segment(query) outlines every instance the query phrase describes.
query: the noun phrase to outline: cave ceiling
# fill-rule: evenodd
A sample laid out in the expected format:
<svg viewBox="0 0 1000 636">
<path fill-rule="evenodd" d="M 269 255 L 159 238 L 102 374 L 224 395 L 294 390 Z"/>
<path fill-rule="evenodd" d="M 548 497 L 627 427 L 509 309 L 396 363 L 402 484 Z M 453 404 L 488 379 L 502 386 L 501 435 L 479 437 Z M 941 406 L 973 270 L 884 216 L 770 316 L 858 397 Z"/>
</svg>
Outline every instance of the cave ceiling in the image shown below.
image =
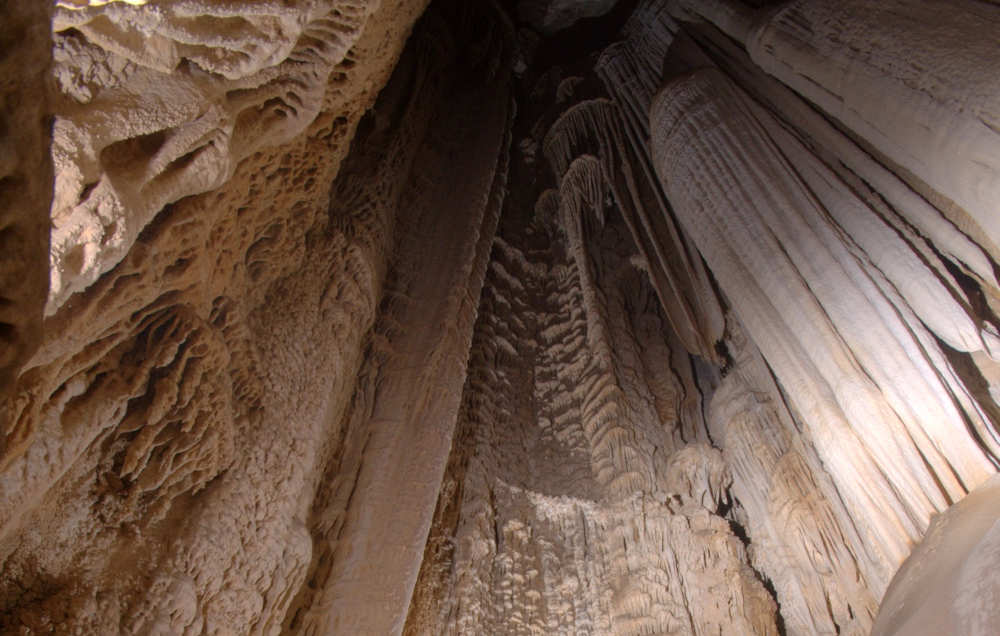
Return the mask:
<svg viewBox="0 0 1000 636">
<path fill-rule="evenodd" d="M 503 0 L 44 0 L 0 3 L 0 634 L 679 635 L 989 636 L 1000 631 L 1000 269 L 1000 5 L 984 0 Z"/>
</svg>

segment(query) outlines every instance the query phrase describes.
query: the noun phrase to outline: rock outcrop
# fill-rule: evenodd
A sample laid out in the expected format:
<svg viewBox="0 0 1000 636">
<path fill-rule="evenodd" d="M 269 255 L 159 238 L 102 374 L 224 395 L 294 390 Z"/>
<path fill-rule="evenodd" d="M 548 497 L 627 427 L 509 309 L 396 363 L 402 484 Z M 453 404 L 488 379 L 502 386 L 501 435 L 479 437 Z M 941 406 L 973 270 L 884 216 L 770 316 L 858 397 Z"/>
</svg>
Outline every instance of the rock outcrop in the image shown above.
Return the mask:
<svg viewBox="0 0 1000 636">
<path fill-rule="evenodd" d="M 996 496 L 1000 454 L 999 87 L 993 70 L 1000 10 L 990 2 L 696 0 L 465 2 L 458 0 L 55 0 L 0 8 L 0 634 L 704 634 L 821 635 L 986 634 L 995 632 Z"/>
<path fill-rule="evenodd" d="M 925 536 L 901 567 L 884 598 L 881 612 L 872 632 L 874 636 L 905 634 L 920 636 L 935 634 L 967 634 L 971 636 L 983 636 L 993 633 L 999 620 L 997 589 L 990 581 L 1000 558 L 1000 532 L 996 512 L 1000 487 L 999 479 L 994 476 L 964 499 L 933 521 Z"/>
</svg>

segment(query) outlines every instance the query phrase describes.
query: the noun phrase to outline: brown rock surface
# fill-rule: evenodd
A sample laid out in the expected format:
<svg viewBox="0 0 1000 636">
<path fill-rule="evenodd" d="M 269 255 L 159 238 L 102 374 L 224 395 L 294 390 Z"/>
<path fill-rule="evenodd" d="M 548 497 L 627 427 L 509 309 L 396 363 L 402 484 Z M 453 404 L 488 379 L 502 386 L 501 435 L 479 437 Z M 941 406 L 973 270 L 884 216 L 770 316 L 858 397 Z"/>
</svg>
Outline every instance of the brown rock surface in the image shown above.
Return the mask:
<svg viewBox="0 0 1000 636">
<path fill-rule="evenodd" d="M 52 57 L 49 30 L 50 11 L 41 3 L 5 3 L 0 9 L 0 105 L 0 397 L 4 396 L 9 386 L 41 340 L 41 311 L 47 291 L 48 213 L 52 199 L 53 168 L 49 148 L 51 141 L 49 74 Z"/>
<path fill-rule="evenodd" d="M 0 634 L 687 634 L 994 634 L 997 468 L 1000 457 L 1000 286 L 997 282 L 995 107 L 1000 94 L 990 71 L 1000 10 L 989 2 L 652 0 L 612 2 L 464 2 L 457 0 L 60 0 L 0 6 Z"/>
</svg>

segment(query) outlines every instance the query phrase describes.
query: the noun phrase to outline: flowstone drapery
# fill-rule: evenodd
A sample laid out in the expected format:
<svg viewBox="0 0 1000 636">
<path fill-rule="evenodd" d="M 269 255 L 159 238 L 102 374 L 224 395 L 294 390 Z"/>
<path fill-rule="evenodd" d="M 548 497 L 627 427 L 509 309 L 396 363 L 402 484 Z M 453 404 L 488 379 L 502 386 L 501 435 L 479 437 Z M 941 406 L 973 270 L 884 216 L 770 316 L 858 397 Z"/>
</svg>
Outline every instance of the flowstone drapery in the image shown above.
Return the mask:
<svg viewBox="0 0 1000 636">
<path fill-rule="evenodd" d="M 1000 462 L 1000 284 L 997 279 L 1000 152 L 995 2 L 958 1 L 514 0 L 57 0 L 0 5 L 0 634 L 542 634 L 991 635 L 996 632 L 997 467 Z"/>
</svg>

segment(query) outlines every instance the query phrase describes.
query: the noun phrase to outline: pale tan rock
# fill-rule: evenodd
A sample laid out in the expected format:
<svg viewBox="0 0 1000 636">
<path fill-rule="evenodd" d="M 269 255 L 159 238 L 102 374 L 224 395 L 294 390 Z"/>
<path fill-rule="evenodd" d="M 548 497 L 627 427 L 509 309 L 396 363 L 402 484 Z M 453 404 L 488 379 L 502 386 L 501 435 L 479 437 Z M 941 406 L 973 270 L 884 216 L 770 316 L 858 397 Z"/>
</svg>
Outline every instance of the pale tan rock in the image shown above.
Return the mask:
<svg viewBox="0 0 1000 636">
<path fill-rule="evenodd" d="M 607 129 L 602 133 L 591 132 L 592 136 L 612 133 L 614 142 L 603 142 L 600 154 L 608 164 L 607 173 L 621 172 L 625 179 L 611 179 L 619 206 L 628 224 L 665 310 L 688 351 L 708 359 L 715 357 L 714 344 L 722 338 L 724 320 L 707 272 L 693 245 L 678 227 L 665 196 L 655 177 L 648 151 L 649 136 L 648 111 L 662 78 L 664 64 L 677 27 L 668 14 L 666 1 L 642 2 L 624 28 L 625 39 L 606 48 L 595 66 L 595 71 L 619 105 L 611 118 L 606 116 L 590 121 L 577 117 L 568 128 Z M 556 128 L 549 136 L 556 137 Z"/>
<path fill-rule="evenodd" d="M 995 633 L 1000 616 L 998 612 L 1000 591 L 994 574 L 1000 559 L 1000 516 L 997 512 L 1000 493 L 1000 478 L 995 476 L 970 493 L 966 498 L 934 519 L 927 533 L 898 571 L 885 595 L 872 634 L 876 636 L 913 635 L 959 635 L 980 636 Z"/>
<path fill-rule="evenodd" d="M 988 300 L 992 302 L 998 290 L 993 264 L 982 248 L 961 232 L 935 207 L 821 114 L 807 101 L 755 65 L 743 49 L 713 29 L 690 26 L 699 44 L 713 52 L 708 64 L 716 63 L 746 91 L 767 107 L 801 136 L 804 142 L 834 171 L 858 193 L 871 192 L 863 197 L 867 204 L 877 210 L 937 272 L 938 277 L 951 287 L 952 296 L 961 297 L 967 295 L 943 263 L 940 255 L 979 281 Z M 706 57 L 689 55 L 686 51 L 682 57 L 688 68 L 706 64 Z"/>
<path fill-rule="evenodd" d="M 677 339 L 667 336 L 656 295 L 636 261 L 626 220 L 606 205 L 609 189 L 602 159 L 585 151 L 609 148 L 587 138 L 602 135 L 600 128 L 572 127 L 567 123 L 599 121 L 586 101 L 559 118 L 546 141 L 546 152 L 560 175 L 558 191 L 542 192 L 533 225 L 501 242 L 487 280 L 458 433 L 446 484 L 462 484 L 440 501 L 418 589 L 427 591 L 410 610 L 407 633 L 706 634 L 729 630 L 741 633 L 777 633 L 774 600 L 751 568 L 745 547 L 718 511 L 728 488 L 728 473 L 720 453 L 707 445 L 703 420 L 680 422 L 701 410 L 685 408 L 683 376 L 672 368 L 674 348 L 687 356 Z"/>
<path fill-rule="evenodd" d="M 216 189 L 229 179 L 240 160 L 260 150 L 285 143 L 304 131 L 323 110 L 327 86 L 341 62 L 356 63 L 348 55 L 378 3 L 364 0 L 282 2 L 267 0 L 248 3 L 159 0 L 143 3 L 60 4 L 53 21 L 57 47 L 57 75 L 66 97 L 58 109 L 52 153 L 57 169 L 52 241 L 51 290 L 46 312 L 49 316 L 72 294 L 85 288 L 123 259 L 138 235 L 163 206 L 186 196 Z"/>
<path fill-rule="evenodd" d="M 990 3 L 898 0 L 891 2 L 852 1 L 833 4 L 806 0 L 791 2 L 755 26 L 746 43 L 754 62 L 811 100 L 863 139 L 945 213 L 949 220 L 997 259 L 1000 254 L 1000 225 L 995 214 L 1000 201 L 1000 133 L 998 129 L 1000 84 L 992 69 L 997 63 L 996 31 L 1000 25 L 1000 15 Z"/>
<path fill-rule="evenodd" d="M 910 307 L 895 298 L 895 291 L 879 284 L 880 273 L 866 267 L 830 223 L 831 206 L 849 205 L 850 195 L 835 201 L 823 198 L 801 170 L 809 165 L 791 164 L 732 84 L 716 71 L 704 70 L 673 81 L 660 95 L 651 113 L 654 159 L 660 176 L 683 225 L 693 239 L 801 417 L 881 572 L 870 584 L 880 593 L 912 542 L 922 534 L 932 513 L 942 510 L 988 476 L 993 469 L 983 451 L 965 433 L 964 414 L 954 408 L 955 393 L 927 361 L 935 355 L 935 345 L 919 335 L 919 324 L 905 319 Z M 897 397 L 919 386 L 925 387 L 907 398 Z"/>
<path fill-rule="evenodd" d="M 746 550 L 725 519 L 713 513 L 727 485 L 720 453 L 703 443 L 685 446 L 662 441 L 652 457 L 645 456 L 656 429 L 677 424 L 658 421 L 652 411 L 654 367 L 670 358 L 638 356 L 646 337 L 662 332 L 652 326 L 657 305 L 645 305 L 643 320 L 623 316 L 616 293 L 636 301 L 636 294 L 654 295 L 647 285 L 628 279 L 631 262 L 616 255 L 627 232 L 620 219 L 602 230 L 587 222 L 591 232 L 567 252 L 558 233 L 545 253 L 527 252 L 504 242 L 491 268 L 475 338 L 460 427 L 445 484 L 461 484 L 461 490 L 446 489 L 439 506 L 418 589 L 438 597 L 436 603 L 423 596 L 411 609 L 406 633 L 707 634 L 728 630 L 761 634 L 777 633 L 774 602 L 749 565 Z M 531 403 L 511 403 L 507 395 L 535 395 Z M 595 286 L 589 302 L 581 286 Z M 592 273 L 586 278 L 579 275 L 581 262 Z M 609 280 L 629 281 L 617 288 Z M 634 320 L 646 330 L 629 327 Z"/>
<path fill-rule="evenodd" d="M 708 420 L 713 439 L 721 445 L 726 465 L 732 473 L 731 494 L 744 511 L 747 534 L 750 539 L 754 566 L 773 583 L 787 634 L 869 634 L 878 599 L 865 581 L 877 572 L 837 492 L 809 440 L 800 432 L 759 352 L 746 339 L 742 328 L 731 320 L 727 342 L 734 355 L 734 366 L 713 396 Z"/>
<path fill-rule="evenodd" d="M 704 18 L 746 46 L 754 62 L 842 123 L 944 214 L 946 218 L 996 260 L 1000 238 L 995 212 L 1000 199 L 1000 135 L 997 131 L 998 84 L 990 69 L 997 54 L 994 37 L 1000 17 L 991 3 L 896 0 L 892 2 L 851 1 L 833 4 L 810 0 L 799 0 L 756 12 L 735 0 L 676 0 L 672 11 L 681 19 Z M 919 202 L 912 214 L 917 223 L 931 224 Z"/>
<path fill-rule="evenodd" d="M 0 185 L 15 183 L 0 231 L 21 241 L 0 256 L 4 284 L 0 323 L 14 326 L 0 370 L 0 632 L 106 634 L 865 634 L 920 629 L 989 634 L 995 586 L 984 583 L 995 560 L 988 494 L 1000 455 L 999 287 L 986 223 L 970 211 L 970 183 L 955 177 L 970 147 L 963 121 L 986 112 L 997 91 L 969 61 L 997 14 L 988 3 L 850 2 L 833 8 L 802 0 L 759 11 L 742 2 L 643 0 L 604 19 L 550 39 L 516 25 L 516 3 L 435 2 L 416 0 L 56 0 L 43 6 L 0 9 L 0 87 Z M 903 136 L 929 112 L 946 124 L 937 157 L 911 147 L 885 150 L 876 136 Z M 614 3 L 546 2 L 533 5 L 576 17 Z M 850 109 L 875 86 L 880 93 L 854 110 L 881 107 L 867 133 Z M 790 79 L 770 66 L 777 59 L 803 72 Z M 928 68 L 914 96 L 912 59 Z M 966 23 L 970 43 L 946 36 Z M 922 540 L 894 584 L 893 571 Z M 615 43 L 599 51 L 583 34 Z M 838 83 L 859 68 L 866 81 Z"/>
<path fill-rule="evenodd" d="M 571 106 L 555 123 L 546 136 L 543 147 L 548 160 L 568 184 L 567 197 L 589 197 L 591 206 L 602 197 L 612 195 L 636 240 L 644 268 L 652 280 L 673 327 L 688 351 L 710 359 L 714 357 L 714 343 L 720 339 L 724 325 L 721 311 L 702 263 L 695 255 L 693 249 L 679 232 L 662 192 L 656 183 L 645 151 L 637 152 L 638 139 L 630 138 L 623 112 L 607 100 L 592 100 Z M 578 161 L 580 153 L 595 158 L 590 164 L 578 163 L 570 176 L 571 165 Z M 588 192 L 587 179 L 596 180 L 596 190 Z M 579 202 L 569 201 L 570 210 L 577 210 Z M 594 212 L 601 216 L 601 205 Z"/>
<path fill-rule="evenodd" d="M 669 496 L 679 498 L 682 502 L 695 504 L 710 511 L 717 511 L 728 498 L 727 493 L 733 481 L 727 465 L 720 452 L 706 443 L 688 445 L 671 455 L 668 463 L 666 477 L 666 488 Z"/>
<path fill-rule="evenodd" d="M 328 464 L 339 450 L 337 424 L 352 398 L 367 336 L 377 313 L 393 238 L 360 199 L 346 198 L 331 214 L 330 189 L 358 122 L 387 78 L 424 3 L 411 3 L 372 14 L 339 81 L 322 86 L 324 108 L 305 134 L 275 150 L 254 154 L 240 164 L 228 187 L 165 208 L 128 251 L 128 258 L 45 321 L 45 339 L 6 404 L 23 428 L 23 444 L 0 448 L 0 561 L 0 623 L 4 631 L 32 630 L 71 633 L 280 633 L 311 570 L 317 521 L 309 512 Z M 399 196 L 386 202 L 377 215 L 395 217 Z M 423 138 L 418 133 L 399 140 L 412 154 Z"/>
</svg>

